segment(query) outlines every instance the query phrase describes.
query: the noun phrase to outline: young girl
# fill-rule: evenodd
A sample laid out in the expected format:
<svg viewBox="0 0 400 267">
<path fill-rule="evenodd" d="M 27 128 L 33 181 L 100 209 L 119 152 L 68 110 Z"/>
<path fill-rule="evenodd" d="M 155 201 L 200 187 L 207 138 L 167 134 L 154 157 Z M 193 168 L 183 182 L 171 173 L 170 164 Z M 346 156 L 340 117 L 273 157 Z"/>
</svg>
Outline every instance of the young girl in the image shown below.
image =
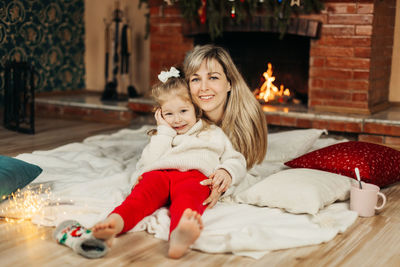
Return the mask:
<svg viewBox="0 0 400 267">
<path fill-rule="evenodd" d="M 199 118 L 200 111 L 192 102 L 186 81 L 179 76 L 179 71 L 172 67 L 170 71 L 163 72 L 159 75 L 160 83 L 153 87 L 152 94 L 158 104 L 155 116 L 157 123 L 157 130 L 144 150 L 137 166 L 142 174 L 130 194 L 120 206 L 116 207 L 108 217 L 102 222 L 97 223 L 92 229 L 93 235 L 97 238 L 110 241 L 117 235 L 128 231 L 146 216 L 150 215 L 159 208 L 168 204 L 171 218 L 169 248 L 168 255 L 172 258 L 180 258 L 197 239 L 203 227 L 201 217 L 206 207 L 203 202 L 210 195 L 210 187 L 201 185 L 201 180 L 212 179 L 211 187 L 222 193 L 226 191 L 230 185 L 237 185 L 246 174 L 246 162 L 242 154 L 234 150 L 228 138 L 220 128 Z"/>
</svg>

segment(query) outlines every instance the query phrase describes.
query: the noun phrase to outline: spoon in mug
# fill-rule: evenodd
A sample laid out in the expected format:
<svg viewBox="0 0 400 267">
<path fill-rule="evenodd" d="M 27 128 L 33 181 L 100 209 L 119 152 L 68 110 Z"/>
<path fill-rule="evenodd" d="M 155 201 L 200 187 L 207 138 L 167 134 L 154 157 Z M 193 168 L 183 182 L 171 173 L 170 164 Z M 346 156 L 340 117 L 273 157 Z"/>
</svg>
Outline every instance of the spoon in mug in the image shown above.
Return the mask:
<svg viewBox="0 0 400 267">
<path fill-rule="evenodd" d="M 359 183 L 359 188 L 362 189 L 361 179 L 360 176 L 359 170 L 356 166 L 355 170 L 355 174 L 356 172 L 357 179 Z"/>
</svg>

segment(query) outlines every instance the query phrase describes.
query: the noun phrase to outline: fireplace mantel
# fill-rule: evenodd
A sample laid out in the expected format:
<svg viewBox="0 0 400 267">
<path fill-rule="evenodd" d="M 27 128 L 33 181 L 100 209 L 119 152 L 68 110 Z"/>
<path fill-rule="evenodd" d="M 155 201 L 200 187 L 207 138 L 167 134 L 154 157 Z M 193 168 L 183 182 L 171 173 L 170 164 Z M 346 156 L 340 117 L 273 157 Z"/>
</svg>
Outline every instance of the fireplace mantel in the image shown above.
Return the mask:
<svg viewBox="0 0 400 267">
<path fill-rule="evenodd" d="M 224 32 L 264 32 L 279 33 L 279 28 L 272 26 L 270 28 L 266 27 L 264 21 L 264 17 L 257 15 L 252 18 L 251 20 L 244 24 L 239 25 L 232 23 L 231 19 L 227 18 L 224 22 Z M 321 21 L 311 19 L 303 18 L 292 18 L 288 26 L 287 34 L 290 34 L 302 36 L 306 36 L 312 38 L 317 38 L 322 25 Z M 187 37 L 192 37 L 199 34 L 207 34 L 208 32 L 207 26 L 203 24 L 191 23 L 184 23 L 182 30 L 183 35 Z"/>
</svg>

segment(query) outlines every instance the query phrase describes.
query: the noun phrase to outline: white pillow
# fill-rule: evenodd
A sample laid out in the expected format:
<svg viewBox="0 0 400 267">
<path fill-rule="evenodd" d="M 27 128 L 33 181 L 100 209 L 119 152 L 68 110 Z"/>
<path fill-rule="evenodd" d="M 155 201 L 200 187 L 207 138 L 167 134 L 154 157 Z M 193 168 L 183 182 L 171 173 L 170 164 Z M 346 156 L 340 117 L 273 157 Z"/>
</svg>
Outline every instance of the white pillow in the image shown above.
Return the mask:
<svg viewBox="0 0 400 267">
<path fill-rule="evenodd" d="M 321 135 L 323 133 L 327 133 L 327 130 L 313 129 L 304 129 L 300 130 L 295 130 L 268 134 L 268 144 L 266 157 L 264 161 L 278 161 L 285 162 L 291 160 L 308 152 L 316 141 Z"/>
<path fill-rule="evenodd" d="M 237 202 L 283 209 L 291 213 L 306 213 L 315 215 L 320 209 L 338 200 L 345 200 L 349 198 L 349 194 L 352 179 L 348 177 L 328 172 L 303 168 L 296 169 L 287 169 L 271 175 L 242 192 L 233 197 Z"/>
</svg>

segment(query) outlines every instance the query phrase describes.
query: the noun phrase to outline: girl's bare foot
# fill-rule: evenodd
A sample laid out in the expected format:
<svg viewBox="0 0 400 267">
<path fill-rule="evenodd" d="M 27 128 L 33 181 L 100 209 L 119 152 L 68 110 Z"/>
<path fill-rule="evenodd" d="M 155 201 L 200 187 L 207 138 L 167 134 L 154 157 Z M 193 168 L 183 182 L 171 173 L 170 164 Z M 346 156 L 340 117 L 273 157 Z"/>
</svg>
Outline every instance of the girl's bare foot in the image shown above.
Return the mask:
<svg viewBox="0 0 400 267">
<path fill-rule="evenodd" d="M 116 224 L 116 220 L 112 218 L 108 218 L 104 221 L 100 222 L 93 226 L 91 230 L 92 230 L 93 236 L 99 239 L 105 240 L 107 245 L 111 248 L 112 242 L 117 233 Z"/>
<path fill-rule="evenodd" d="M 188 208 L 184 212 L 176 228 L 171 232 L 169 249 L 168 253 L 169 257 L 177 259 L 183 256 L 188 249 L 196 240 L 199 236 L 203 227 L 201 217 L 199 213 Z"/>
</svg>

